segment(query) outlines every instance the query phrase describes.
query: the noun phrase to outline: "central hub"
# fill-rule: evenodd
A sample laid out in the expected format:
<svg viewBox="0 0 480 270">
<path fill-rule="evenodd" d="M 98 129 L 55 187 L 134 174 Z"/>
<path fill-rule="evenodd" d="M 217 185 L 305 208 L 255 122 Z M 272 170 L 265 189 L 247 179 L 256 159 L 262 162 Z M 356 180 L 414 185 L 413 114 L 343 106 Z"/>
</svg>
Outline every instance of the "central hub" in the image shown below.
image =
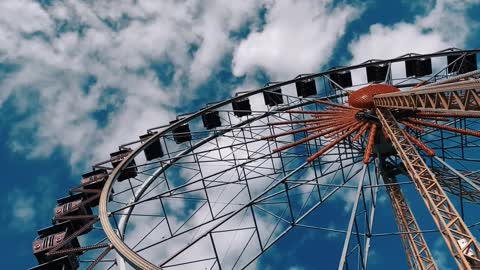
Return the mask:
<svg viewBox="0 0 480 270">
<path fill-rule="evenodd" d="M 374 105 L 374 101 L 373 99 L 375 95 L 395 92 L 399 92 L 399 89 L 390 85 L 380 84 L 374 84 L 362 88 L 350 94 L 348 100 L 349 105 L 356 108 L 367 109 L 373 109 Z"/>
</svg>

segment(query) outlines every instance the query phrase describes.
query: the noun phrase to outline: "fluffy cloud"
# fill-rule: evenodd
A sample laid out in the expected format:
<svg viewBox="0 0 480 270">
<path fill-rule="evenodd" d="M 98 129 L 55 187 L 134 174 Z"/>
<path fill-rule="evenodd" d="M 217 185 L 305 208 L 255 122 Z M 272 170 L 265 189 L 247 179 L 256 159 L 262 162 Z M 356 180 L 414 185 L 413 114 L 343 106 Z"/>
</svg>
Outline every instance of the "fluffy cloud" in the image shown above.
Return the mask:
<svg viewBox="0 0 480 270">
<path fill-rule="evenodd" d="M 393 25 L 389 25 L 377 24 L 371 25 L 369 33 L 360 36 L 349 45 L 349 49 L 353 57 L 350 63 L 357 64 L 370 59 L 382 59 L 393 58 L 410 52 L 421 53 L 430 53 L 452 47 L 463 47 L 467 39 L 470 30 L 469 26 L 470 22 L 465 14 L 466 9 L 479 1 L 438 0 L 425 16 L 419 16 L 412 22 L 400 22 Z"/>
<path fill-rule="evenodd" d="M 18 67 L 1 81 L 0 105 L 8 101 L 13 103 L 15 112 L 24 116 L 13 129 L 10 142 L 13 150 L 28 153 L 32 157 L 46 157 L 56 150 L 60 149 L 71 155 L 70 161 L 73 166 L 84 160 L 101 160 L 120 143 L 133 139 L 149 127 L 166 123 L 174 117 L 173 110 L 180 105 L 178 101 L 195 97 L 195 89 L 216 72 L 219 61 L 233 48 L 231 35 L 257 14 L 260 4 L 258 0 L 251 0 L 233 4 L 228 1 L 211 2 L 206 0 L 176 1 L 113 1 L 91 2 L 66 1 L 43 5 L 36 2 L 24 1 L 2 1 L 0 7 L 0 60 Z M 156 65 L 172 65 L 171 74 L 165 74 Z"/>
<path fill-rule="evenodd" d="M 440 237 L 439 236 L 433 244 L 433 248 L 431 251 L 434 258 L 439 268 L 440 269 L 451 270 L 454 268 L 449 267 L 448 256 L 448 252 L 445 246 L 444 239 Z"/>
<path fill-rule="evenodd" d="M 134 139 L 146 128 L 166 123 L 176 116 L 171 112 L 184 106 L 188 100 L 196 97 L 196 89 L 219 71 L 222 59 L 233 54 L 233 72 L 239 76 L 260 67 L 276 78 L 316 70 L 327 61 L 348 23 L 358 16 L 359 10 L 343 4 L 334 6 L 331 0 L 323 3 L 285 0 L 275 1 L 250 0 L 238 2 L 203 0 L 173 1 L 113 1 L 91 2 L 65 1 L 42 5 L 37 2 L 24 0 L 15 2 L 5 1 L 0 3 L 0 56 L 2 62 L 11 64 L 17 67 L 0 81 L 0 105 L 10 101 L 14 106 L 14 114 L 23 115 L 10 134 L 12 150 L 34 157 L 46 157 L 60 149 L 70 156 L 70 164 L 77 165 L 83 161 L 101 160 L 120 143 Z M 238 34 L 253 25 L 257 28 L 244 39 Z M 267 11 L 263 27 L 257 16 L 263 8 Z"/>
<path fill-rule="evenodd" d="M 262 28 L 251 32 L 247 38 L 243 40 L 235 51 L 233 65 L 233 71 L 236 76 L 240 76 L 251 73 L 260 68 L 276 79 L 286 79 L 301 73 L 316 71 L 327 62 L 339 40 L 344 34 L 348 24 L 359 16 L 362 8 L 340 4 L 335 6 L 332 1 L 310 1 L 277 0 L 268 5 L 265 24 Z"/>
<path fill-rule="evenodd" d="M 350 44 L 350 50 L 353 56 L 352 63 L 360 63 L 370 59 L 393 58 L 410 52 L 427 53 L 438 51 L 446 48 L 449 46 L 447 42 L 443 40 L 441 35 L 436 32 L 432 32 L 424 33 L 422 28 L 417 25 L 405 23 L 399 23 L 392 26 L 386 26 L 379 24 L 371 25 L 369 34 L 361 36 L 357 40 Z"/>
<path fill-rule="evenodd" d="M 34 184 L 30 185 L 31 190 L 27 191 L 22 189 L 16 188 L 8 192 L 8 194 L 1 200 L 0 209 L 6 219 L 3 221 L 8 227 L 17 232 L 31 231 L 40 225 L 40 221 L 45 219 L 41 217 L 48 219 L 51 212 L 56 201 L 52 200 L 54 188 L 49 183 L 50 179 L 44 176 L 34 178 Z M 42 223 L 42 227 L 46 226 Z"/>
<path fill-rule="evenodd" d="M 394 58 L 409 53 L 431 53 L 453 47 L 464 48 L 470 33 L 477 27 L 475 22 L 471 21 L 465 12 L 474 4 L 478 4 L 478 1 L 439 0 L 435 2 L 426 2 L 421 5 L 409 3 L 413 9 L 419 10 L 424 9 L 426 11 L 425 15 L 417 16 L 413 22 L 399 22 L 392 25 L 376 24 L 371 25 L 368 33 L 360 35 L 349 44 L 348 48 L 352 57 L 347 65 L 358 64 L 371 59 L 385 59 Z M 364 69 L 352 70 L 352 79 L 354 84 L 362 84 L 366 82 L 366 74 Z M 394 63 L 391 67 L 393 76 L 399 78 L 405 76 L 405 71 L 403 63 Z M 432 60 L 433 69 L 438 71 L 446 65 L 445 59 L 437 58 Z"/>
<path fill-rule="evenodd" d="M 15 190 L 9 194 L 7 198 L 7 202 L 11 205 L 11 220 L 10 227 L 19 230 L 24 230 L 31 229 L 31 224 L 35 217 L 34 201 L 33 198 L 29 197 L 24 194 L 19 190 Z"/>
</svg>

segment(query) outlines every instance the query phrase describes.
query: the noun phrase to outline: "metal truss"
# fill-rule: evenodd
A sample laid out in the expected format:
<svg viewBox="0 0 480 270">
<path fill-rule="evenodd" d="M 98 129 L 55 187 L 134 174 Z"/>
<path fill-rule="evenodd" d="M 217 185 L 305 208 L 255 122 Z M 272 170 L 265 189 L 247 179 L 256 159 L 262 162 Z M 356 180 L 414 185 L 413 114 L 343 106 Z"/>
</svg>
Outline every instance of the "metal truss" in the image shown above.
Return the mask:
<svg viewBox="0 0 480 270">
<path fill-rule="evenodd" d="M 397 181 L 393 169 L 387 169 L 386 166 L 382 166 L 381 171 L 381 175 L 386 185 L 387 183 L 386 189 L 391 201 L 393 212 L 400 234 L 410 268 L 413 270 L 436 270 L 438 268 L 435 262 L 412 211 L 407 202 L 401 188 L 397 185 Z"/>
<path fill-rule="evenodd" d="M 434 174 L 429 168 L 405 134 L 400 128 L 390 110 L 378 108 L 376 110 L 378 118 L 386 130 L 388 135 L 397 151 L 398 155 L 404 164 L 417 189 L 424 200 L 427 207 L 430 211 L 434 220 L 442 235 L 459 268 L 468 270 L 473 269 L 478 269 L 480 265 L 479 255 L 480 249 L 474 237 L 438 182 Z"/>
<path fill-rule="evenodd" d="M 375 96 L 374 100 L 376 107 L 393 108 L 433 112 L 448 113 L 460 116 L 476 117 L 480 117 L 480 98 L 479 93 L 480 83 L 480 79 L 476 79 L 431 86 L 427 86 L 417 89 L 395 93 L 383 94 Z"/>
</svg>

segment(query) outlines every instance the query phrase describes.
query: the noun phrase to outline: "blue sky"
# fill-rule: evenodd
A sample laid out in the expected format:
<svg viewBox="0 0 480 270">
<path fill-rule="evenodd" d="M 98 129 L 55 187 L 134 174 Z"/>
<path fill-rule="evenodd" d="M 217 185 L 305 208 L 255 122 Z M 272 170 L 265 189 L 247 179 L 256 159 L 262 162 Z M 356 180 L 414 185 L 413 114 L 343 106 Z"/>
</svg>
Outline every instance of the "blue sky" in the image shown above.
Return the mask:
<svg viewBox="0 0 480 270">
<path fill-rule="evenodd" d="M 389 58 L 411 52 L 428 53 L 451 47 L 478 48 L 480 4 L 479 0 L 399 1 L 316 1 L 272 0 L 222 1 L 196 0 L 174 1 L 53 1 L 5 0 L 0 2 L 0 150 L 4 184 L 0 195 L 1 247 L 4 269 L 23 269 L 35 265 L 30 246 L 37 229 L 49 225 L 56 198 L 63 197 L 68 188 L 78 183 L 80 175 L 95 161 L 104 160 L 118 145 L 135 138 L 148 128 L 166 123 L 178 114 L 200 109 L 205 103 L 229 98 L 235 91 L 256 88 L 271 80 L 287 80 L 298 74 L 319 71 L 334 66 L 358 63 L 373 58 Z M 321 236 L 317 239 L 298 230 L 291 237 L 302 238 L 302 247 L 309 247 L 309 252 L 296 253 L 286 240 L 268 254 L 262 263 L 274 269 L 319 269 L 313 250 L 319 252 L 338 242 Z M 394 256 L 399 266 L 391 269 L 405 269 L 405 260 L 400 256 Z M 286 250 L 295 254 L 285 259 L 274 255 Z M 401 247 L 398 240 L 392 250 L 399 254 Z M 385 212 L 385 220 L 392 218 Z"/>
</svg>

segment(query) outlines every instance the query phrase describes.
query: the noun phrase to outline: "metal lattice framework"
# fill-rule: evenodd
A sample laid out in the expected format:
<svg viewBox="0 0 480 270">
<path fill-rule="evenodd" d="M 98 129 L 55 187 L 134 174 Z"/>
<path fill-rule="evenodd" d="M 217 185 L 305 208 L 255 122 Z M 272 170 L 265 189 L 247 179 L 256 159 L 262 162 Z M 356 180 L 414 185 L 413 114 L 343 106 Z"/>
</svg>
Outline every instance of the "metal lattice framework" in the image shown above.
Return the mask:
<svg viewBox="0 0 480 270">
<path fill-rule="evenodd" d="M 383 170 L 382 178 L 386 184 L 390 184 L 386 188 L 392 204 L 392 206 L 399 231 L 406 233 L 401 234 L 402 241 L 406 252 L 409 265 L 411 269 L 438 269 L 430 250 L 425 240 L 412 211 L 407 202 L 404 194 L 399 186 L 395 185 L 397 182 L 393 173 L 392 175 L 392 170 L 384 169 Z"/>
<path fill-rule="evenodd" d="M 152 128 L 138 140 L 122 145 L 106 161 L 95 164 L 92 172 L 83 175 L 81 185 L 70 189 L 70 196 L 58 200 L 52 226 L 39 231 L 32 248 L 40 265 L 31 269 L 244 269 L 264 268 L 263 256 L 272 256 L 271 248 L 285 248 L 283 239 L 304 230 L 335 237 L 320 255 L 324 269 L 371 269 L 371 251 L 385 239 L 399 239 L 410 269 L 439 269 L 431 243 L 441 237 L 446 241 L 443 250 L 449 252 L 459 269 L 480 269 L 480 250 L 473 227 L 480 224 L 477 206 L 480 193 L 479 159 L 480 71 L 476 70 L 476 50 L 450 49 L 427 55 L 409 54 L 387 60 L 371 60 L 359 65 L 335 68 L 321 73 L 303 75 L 289 81 L 267 84 L 264 88 L 240 93 L 232 99 L 209 104 L 202 110 L 182 115 L 168 125 Z M 393 222 L 378 220 L 379 213 L 390 212 Z M 347 215 L 335 215 L 341 205 Z M 380 199 L 383 193 L 389 198 L 387 204 Z M 405 77 L 398 69 L 405 64 Z M 421 207 L 415 200 L 423 200 L 425 206 Z"/>
<path fill-rule="evenodd" d="M 375 98 L 375 105 L 379 107 L 426 111 L 436 113 L 448 113 L 451 115 L 469 117 L 479 117 L 480 99 L 479 95 L 476 89 L 480 88 L 480 79 L 461 81 L 434 86 L 425 86 L 412 90 L 401 93 L 382 94 Z M 480 72 L 472 72 L 472 74 L 479 74 Z"/>
<path fill-rule="evenodd" d="M 411 142 L 400 127 L 391 112 L 387 109 L 377 109 L 377 114 L 382 124 L 386 129 L 398 154 L 402 160 L 411 178 L 414 182 L 419 192 L 424 199 L 432 215 L 457 263 L 461 269 L 472 269 L 472 265 L 478 265 L 478 254 L 480 250 L 474 237 L 463 221 L 433 173 L 419 154 Z M 466 240 L 464 247 L 460 246 L 460 240 Z"/>
</svg>

